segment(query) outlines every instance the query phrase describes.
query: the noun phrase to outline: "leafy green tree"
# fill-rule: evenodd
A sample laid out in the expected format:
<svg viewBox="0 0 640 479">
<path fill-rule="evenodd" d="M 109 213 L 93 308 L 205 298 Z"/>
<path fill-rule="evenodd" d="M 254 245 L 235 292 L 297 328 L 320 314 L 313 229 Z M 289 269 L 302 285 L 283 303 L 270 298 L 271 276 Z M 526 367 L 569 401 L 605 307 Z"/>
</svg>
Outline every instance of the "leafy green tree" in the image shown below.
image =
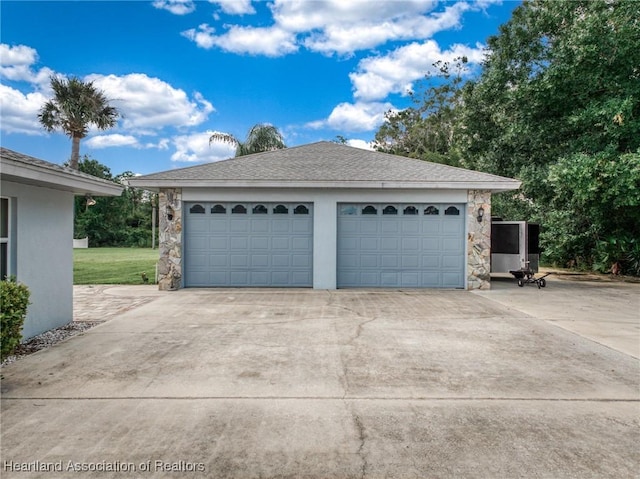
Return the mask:
<svg viewBox="0 0 640 479">
<path fill-rule="evenodd" d="M 54 97 L 43 105 L 38 115 L 38 119 L 46 131 L 52 132 L 59 129 L 72 139 L 72 151 L 69 166 L 74 169 L 78 169 L 80 140 L 86 137 L 90 125 L 94 125 L 102 131 L 115 126 L 119 114 L 116 108 L 109 105 L 108 100 L 104 94 L 94 86 L 92 82 L 83 82 L 74 76 L 68 80 L 55 77 L 51 77 L 51 86 L 54 92 Z"/>
<path fill-rule="evenodd" d="M 453 65 L 446 62 L 437 62 L 433 65 L 440 71 L 437 76 L 429 76 L 419 85 L 416 91 L 408 92 L 414 106 L 400 111 L 388 111 L 385 116 L 385 121 L 376 134 L 374 148 L 378 151 L 456 166 L 460 163 L 456 140 L 459 133 L 463 75 L 466 71 L 467 57 L 456 58 Z"/>
<path fill-rule="evenodd" d="M 91 246 L 151 246 L 152 226 L 152 202 L 154 195 L 149 191 L 126 186 L 120 197 L 95 197 L 95 204 L 88 206 L 86 197 L 76 197 L 75 204 L 75 213 L 74 234 L 76 238 L 89 237 Z M 114 177 L 109 168 L 86 154 L 79 163 L 79 171 L 124 185 L 127 179 L 135 175 L 130 171 L 124 172 Z"/>
<path fill-rule="evenodd" d="M 545 229 L 542 235 L 547 257 L 561 264 L 580 264 L 587 266 L 598 264 L 603 254 L 602 240 L 620 246 L 618 256 L 612 252 L 606 263 L 620 262 L 631 248 L 629 238 L 637 237 L 638 218 L 633 213 L 637 201 L 639 177 L 635 158 L 640 146 L 640 37 L 636 2 L 625 0 L 560 2 L 533 0 L 523 4 L 514 10 L 512 18 L 500 28 L 499 34 L 488 39 L 488 53 L 479 78 L 466 84 L 463 90 L 461 115 L 463 127 L 459 142 L 464 166 L 523 180 L 522 191 L 496 200 L 493 211 L 501 216 L 520 214 L 519 219 L 537 219 Z"/>
<path fill-rule="evenodd" d="M 563 263 L 568 259 L 576 266 L 586 266 L 607 273 L 615 263 L 624 272 L 640 276 L 640 151 L 621 155 L 605 151 L 595 154 L 577 153 L 562 159 L 550 166 L 547 181 L 555 192 L 550 207 L 545 217 L 548 248 L 547 257 L 552 261 Z"/>
<path fill-rule="evenodd" d="M 232 135 L 223 133 L 215 133 L 210 137 L 209 142 L 218 141 L 225 142 L 236 146 L 236 157 L 263 152 L 286 148 L 282 134 L 279 131 L 275 126 L 269 124 L 261 123 L 253 126 L 248 133 L 245 141 L 241 141 Z"/>
</svg>

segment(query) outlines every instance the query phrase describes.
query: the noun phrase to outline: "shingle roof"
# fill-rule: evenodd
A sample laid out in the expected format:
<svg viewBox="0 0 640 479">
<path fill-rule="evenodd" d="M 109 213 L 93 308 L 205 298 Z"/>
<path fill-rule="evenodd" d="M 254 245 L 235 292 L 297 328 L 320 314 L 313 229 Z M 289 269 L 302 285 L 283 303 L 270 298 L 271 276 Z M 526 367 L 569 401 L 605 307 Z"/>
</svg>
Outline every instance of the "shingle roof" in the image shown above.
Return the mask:
<svg viewBox="0 0 640 479">
<path fill-rule="evenodd" d="M 2 147 L 0 147 L 0 155 L 1 165 L 0 174 L 4 180 L 22 182 L 27 184 L 40 185 L 68 191 L 73 191 L 78 194 L 90 193 L 97 195 L 103 194 L 108 195 L 120 194 L 123 187 L 111 181 L 96 177 L 71 168 L 52 163 Z"/>
<path fill-rule="evenodd" d="M 131 184 L 139 186 L 232 186 L 236 183 L 243 186 L 279 186 L 283 187 L 302 186 L 356 186 L 371 187 L 377 185 L 396 184 L 400 187 L 456 187 L 465 188 L 492 184 L 498 189 L 516 189 L 520 185 L 516 180 L 475 171 L 352 147 L 325 141 L 306 145 L 250 155 L 207 164 L 155 173 L 131 179 Z"/>
</svg>

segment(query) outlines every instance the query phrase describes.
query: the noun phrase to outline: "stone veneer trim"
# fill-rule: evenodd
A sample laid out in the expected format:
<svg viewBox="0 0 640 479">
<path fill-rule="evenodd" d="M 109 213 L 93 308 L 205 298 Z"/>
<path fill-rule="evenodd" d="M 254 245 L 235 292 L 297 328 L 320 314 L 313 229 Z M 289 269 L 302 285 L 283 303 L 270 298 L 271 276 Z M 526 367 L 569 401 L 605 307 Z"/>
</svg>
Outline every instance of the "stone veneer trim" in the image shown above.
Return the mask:
<svg viewBox="0 0 640 479">
<path fill-rule="evenodd" d="M 180 289 L 182 284 L 182 190 L 178 188 L 161 188 L 159 194 L 159 247 L 158 274 L 158 289 L 168 291 Z"/>
<path fill-rule="evenodd" d="M 467 289 L 472 290 L 476 289 L 485 290 L 490 289 L 491 220 L 491 191 L 487 190 L 468 190 L 467 225 Z M 481 222 L 478 221 L 478 210 L 481 208 L 485 211 Z"/>
</svg>

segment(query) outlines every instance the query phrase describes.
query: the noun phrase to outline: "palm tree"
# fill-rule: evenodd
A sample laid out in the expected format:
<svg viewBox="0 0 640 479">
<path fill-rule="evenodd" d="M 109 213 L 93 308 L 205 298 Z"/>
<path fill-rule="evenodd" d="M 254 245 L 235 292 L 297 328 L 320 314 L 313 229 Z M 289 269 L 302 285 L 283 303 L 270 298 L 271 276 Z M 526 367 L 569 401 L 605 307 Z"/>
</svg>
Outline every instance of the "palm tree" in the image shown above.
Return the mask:
<svg viewBox="0 0 640 479">
<path fill-rule="evenodd" d="M 215 133 L 209 138 L 209 143 L 216 141 L 222 141 L 236 146 L 236 157 L 262 152 L 276 150 L 286 148 L 282 134 L 279 131 L 275 126 L 264 123 L 260 123 L 253 126 L 249 131 L 246 140 L 242 142 L 230 134 L 222 133 Z"/>
<path fill-rule="evenodd" d="M 94 125 L 102 131 L 114 126 L 119 115 L 118 110 L 108 104 L 108 100 L 102 91 L 98 90 L 91 82 L 83 82 L 74 76 L 68 80 L 55 77 L 51 77 L 51 86 L 54 92 L 54 97 L 43 105 L 38 115 L 39 121 L 48 132 L 54 132 L 57 128 L 61 130 L 72 139 L 72 151 L 69 166 L 74 169 L 78 169 L 80 140 L 87 135 L 89 125 Z"/>
</svg>

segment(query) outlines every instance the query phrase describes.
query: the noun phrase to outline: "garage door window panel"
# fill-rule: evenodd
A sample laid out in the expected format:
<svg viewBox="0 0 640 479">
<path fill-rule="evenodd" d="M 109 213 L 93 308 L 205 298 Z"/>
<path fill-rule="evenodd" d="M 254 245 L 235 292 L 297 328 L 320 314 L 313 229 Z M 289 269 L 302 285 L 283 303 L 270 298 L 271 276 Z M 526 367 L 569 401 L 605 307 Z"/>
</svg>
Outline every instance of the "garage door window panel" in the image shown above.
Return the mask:
<svg viewBox="0 0 640 479">
<path fill-rule="evenodd" d="M 437 207 L 433 206 L 428 206 L 424 211 L 424 215 L 431 216 L 435 216 L 439 215 L 439 210 Z"/>
<path fill-rule="evenodd" d="M 288 214 L 289 210 L 288 209 L 285 205 L 279 204 L 273 209 L 273 213 L 276 214 Z"/>
<path fill-rule="evenodd" d="M 339 208 L 339 215 L 344 216 L 353 216 L 358 214 L 358 210 L 357 206 L 353 205 L 341 205 Z"/>
<path fill-rule="evenodd" d="M 219 204 L 215 204 L 211 209 L 211 214 L 226 214 L 227 212 L 226 208 L 223 205 Z"/>
<path fill-rule="evenodd" d="M 414 206 L 408 206 L 404 208 L 403 213 L 405 215 L 418 215 L 419 213 L 418 209 Z"/>
<path fill-rule="evenodd" d="M 205 207 L 199 204 L 195 204 L 189 209 L 189 213 L 192 214 L 205 214 Z"/>
<path fill-rule="evenodd" d="M 460 210 L 454 206 L 449 206 L 445 211 L 444 215 L 445 214 L 447 216 L 456 216 L 460 215 Z"/>
<path fill-rule="evenodd" d="M 374 206 L 368 205 L 362 209 L 362 214 L 365 215 L 377 215 L 378 211 L 377 210 Z"/>
<path fill-rule="evenodd" d="M 253 207 L 252 212 L 254 214 L 268 214 L 268 210 L 266 206 L 261 204 L 260 204 Z"/>
<path fill-rule="evenodd" d="M 396 207 L 392 205 L 387 205 L 383 210 L 383 215 L 397 215 L 398 211 Z"/>
<path fill-rule="evenodd" d="M 245 214 L 247 213 L 247 209 L 244 205 L 238 204 L 232 208 L 232 214 Z"/>
</svg>

